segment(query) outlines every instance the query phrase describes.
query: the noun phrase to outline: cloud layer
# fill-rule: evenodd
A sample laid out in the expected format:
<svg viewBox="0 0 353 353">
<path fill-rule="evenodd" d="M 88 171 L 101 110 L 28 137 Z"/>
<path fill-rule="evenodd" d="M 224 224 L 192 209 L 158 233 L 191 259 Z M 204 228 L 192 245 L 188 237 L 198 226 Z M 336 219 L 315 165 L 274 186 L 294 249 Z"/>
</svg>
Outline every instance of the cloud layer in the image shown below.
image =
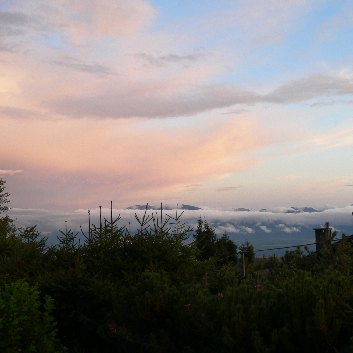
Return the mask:
<svg viewBox="0 0 353 353">
<path fill-rule="evenodd" d="M 92 117 L 97 118 L 127 118 L 144 117 L 153 118 L 187 116 L 224 108 L 265 103 L 285 104 L 310 101 L 314 99 L 351 96 L 353 88 L 352 74 L 348 71 L 309 73 L 299 78 L 278 82 L 278 86 L 261 93 L 254 87 L 245 88 L 241 84 L 214 82 L 218 75 L 223 74 L 228 70 L 218 55 L 208 52 L 188 48 L 182 41 L 183 32 L 178 39 L 170 33 L 156 34 L 148 31 L 158 13 L 150 4 L 141 0 L 135 0 L 130 2 L 106 0 L 102 2 L 57 1 L 55 5 L 39 0 L 24 2 L 22 7 L 0 10 L 1 24 L 0 45 L 4 52 L 2 56 L 3 76 L 10 76 L 16 72 L 18 79 L 12 90 L 7 90 L 8 104 L 1 107 L 2 111 L 9 110 L 8 116 L 15 117 L 16 108 L 20 117 L 25 102 L 29 117 L 31 110 L 43 113 L 48 117 L 65 116 L 72 118 Z M 284 4 L 273 0 L 265 7 L 256 1 L 246 2 L 241 1 L 235 7 L 227 10 L 227 15 L 221 12 L 213 17 L 215 22 L 218 16 L 229 30 L 236 22 L 239 28 L 252 28 L 252 32 L 264 37 L 274 39 L 277 33 L 295 20 L 298 13 L 311 10 L 305 1 L 292 1 Z M 280 14 L 275 19 L 270 13 Z M 29 94 L 28 87 L 34 87 Z M 168 42 L 173 39 L 173 46 Z"/>
<path fill-rule="evenodd" d="M 181 219 L 196 230 L 198 218 L 206 220 L 210 226 L 214 228 L 219 236 L 226 233 L 238 244 L 248 241 L 254 246 L 258 256 L 269 255 L 275 251 L 263 252 L 259 250 L 311 243 L 315 242 L 315 234 L 313 229 L 325 226 L 325 222 L 330 222 L 331 227 L 338 232 L 340 238 L 343 232 L 347 235 L 352 233 L 351 221 L 352 205 L 341 208 L 330 208 L 316 213 L 297 213 L 297 214 L 274 211 L 261 212 L 257 211 L 243 212 L 225 211 L 213 209 L 192 211 L 185 210 Z M 17 219 L 16 226 L 26 226 L 36 224 L 43 233 L 49 236 L 49 243 L 55 243 L 57 235 L 60 229 L 64 229 L 66 225 L 74 231 L 80 231 L 80 225 L 85 233 L 88 228 L 88 217 L 87 210 L 77 210 L 71 213 L 59 211 L 52 211 L 36 209 L 13 209 L 10 214 Z M 113 216 L 121 216 L 120 226 L 126 225 L 133 234 L 138 227 L 134 214 L 142 218 L 144 211 L 138 210 L 114 209 Z M 97 224 L 99 217 L 99 208 L 90 209 L 92 223 Z M 102 207 L 102 215 L 110 218 L 110 209 Z M 174 216 L 174 210 L 164 211 L 164 217 L 168 214 Z M 284 251 L 276 251 L 279 255 Z"/>
<path fill-rule="evenodd" d="M 156 3 L 140 0 L 69 1 L 20 0 L 0 3 L 0 175 L 5 176 L 15 203 L 22 207 L 65 208 L 87 207 L 104 199 L 114 198 L 122 204 L 160 199 L 237 207 L 263 203 L 285 201 L 301 195 L 314 198 L 317 204 L 327 197 L 327 202 L 346 204 L 350 196 L 343 185 L 350 185 L 352 172 L 349 151 L 353 144 L 350 105 L 353 100 L 353 73 L 349 34 L 341 31 L 353 25 L 346 15 L 343 23 L 335 14 L 351 13 L 352 7 L 334 4 L 335 12 L 325 1 L 273 0 L 265 2 L 240 0 L 232 2 L 182 2 L 175 10 L 169 2 Z M 321 165 L 331 165 L 330 171 L 321 171 Z M 317 13 L 326 14 L 317 19 Z M 320 32 L 324 27 L 325 39 Z"/>
</svg>

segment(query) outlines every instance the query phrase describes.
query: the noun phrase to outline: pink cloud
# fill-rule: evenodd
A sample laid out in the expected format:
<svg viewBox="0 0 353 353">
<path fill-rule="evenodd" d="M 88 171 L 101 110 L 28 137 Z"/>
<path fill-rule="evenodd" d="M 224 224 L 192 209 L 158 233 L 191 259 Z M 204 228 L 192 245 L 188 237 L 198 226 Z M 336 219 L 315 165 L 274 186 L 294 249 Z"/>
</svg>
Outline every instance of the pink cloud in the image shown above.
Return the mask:
<svg viewBox="0 0 353 353">
<path fill-rule="evenodd" d="M 36 21 L 46 25 L 47 31 L 54 31 L 58 30 L 66 32 L 72 41 L 77 41 L 78 37 L 87 39 L 104 36 L 129 35 L 136 33 L 149 24 L 155 16 L 155 10 L 148 2 L 141 0 L 131 0 L 127 2 L 123 0 L 96 0 L 90 1 L 68 0 L 59 0 L 51 3 L 41 0 L 34 1 L 23 1 L 21 10 L 25 12 L 29 18 L 34 17 Z"/>
<path fill-rule="evenodd" d="M 174 129 L 146 123 L 141 126 L 137 121 L 119 120 L 106 120 L 102 122 L 94 120 L 23 121 L 9 119 L 4 129 L 0 159 L 14 160 L 26 170 L 26 178 L 17 178 L 18 188 L 20 182 L 40 185 L 41 195 L 36 196 L 45 205 L 52 202 L 57 204 L 64 203 L 83 207 L 89 203 L 95 203 L 99 200 L 117 195 L 120 200 L 127 199 L 145 198 L 184 189 L 184 185 L 205 181 L 238 171 L 258 161 L 253 158 L 246 157 L 246 153 L 260 148 L 268 143 L 266 136 L 259 131 L 253 119 L 226 120 L 213 123 L 206 122 L 202 125 L 187 126 Z M 22 193 L 30 195 L 24 188 Z"/>
<path fill-rule="evenodd" d="M 0 169 L 0 176 L 4 176 L 5 174 L 5 176 L 9 175 L 10 176 L 16 174 L 21 173 L 24 171 L 22 170 L 18 170 L 4 169 Z"/>
<path fill-rule="evenodd" d="M 77 118 L 111 118 L 144 117 L 153 118 L 189 116 L 223 108 L 242 107 L 265 102 L 284 104 L 291 102 L 299 102 L 323 96 L 337 94 L 344 96 L 352 93 L 352 77 L 341 77 L 337 74 L 310 76 L 284 84 L 266 94 L 260 94 L 255 91 L 232 85 L 214 83 L 214 78 L 226 71 L 227 59 L 221 60 L 216 56 L 191 50 L 183 42 L 186 36 L 167 33 L 149 33 L 148 26 L 156 15 L 152 5 L 141 0 L 125 1 L 105 0 L 101 2 L 95 1 L 61 0 L 52 5 L 45 1 L 24 2 L 22 11 L 26 14 L 22 23 L 26 41 L 22 41 L 23 52 L 0 53 L 2 61 L 0 91 L 2 102 L 0 114 L 4 116 L 30 116 L 54 118 L 61 116 Z M 233 19 L 240 16 L 242 21 L 229 21 L 245 28 L 259 22 L 260 27 L 268 22 L 276 27 L 282 25 L 298 11 L 306 8 L 307 2 L 293 0 L 285 3 L 273 0 L 263 5 L 255 1 L 241 2 L 236 11 L 232 8 L 228 15 Z M 275 17 L 267 15 L 271 12 L 281 14 Z M 81 44 L 71 46 L 76 41 Z M 20 16 L 15 25 L 19 25 Z M 265 32 L 259 30 L 260 36 Z"/>
</svg>

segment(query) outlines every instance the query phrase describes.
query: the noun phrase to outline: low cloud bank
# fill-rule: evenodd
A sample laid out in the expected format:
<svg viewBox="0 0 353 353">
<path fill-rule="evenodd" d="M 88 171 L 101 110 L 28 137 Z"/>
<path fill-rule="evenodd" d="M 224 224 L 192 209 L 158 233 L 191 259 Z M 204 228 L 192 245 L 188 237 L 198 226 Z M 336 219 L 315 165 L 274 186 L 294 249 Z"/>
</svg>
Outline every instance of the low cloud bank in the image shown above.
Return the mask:
<svg viewBox="0 0 353 353">
<path fill-rule="evenodd" d="M 277 209 L 270 211 L 228 211 L 212 209 L 184 210 L 181 220 L 195 229 L 199 218 L 206 220 L 210 226 L 214 227 L 218 235 L 226 234 L 238 244 L 248 241 L 254 246 L 259 255 L 269 255 L 274 252 L 278 254 L 282 251 L 259 251 L 265 249 L 311 243 L 315 241 L 313 228 L 323 227 L 327 221 L 338 232 L 339 236 L 343 233 L 348 234 L 353 234 L 353 206 L 324 209 L 318 212 L 309 212 L 287 213 L 287 208 Z M 80 232 L 81 227 L 85 233 L 88 228 L 88 211 L 81 209 L 71 212 L 53 211 L 38 209 L 25 209 L 13 208 L 10 214 L 16 221 L 17 226 L 25 226 L 37 224 L 39 230 L 49 238 L 49 243 L 54 244 L 57 240 L 56 236 L 59 235 L 59 230 L 64 230 L 66 226 L 74 231 Z M 113 217 L 121 216 L 120 224 L 126 226 L 132 233 L 139 227 L 135 217 L 135 213 L 141 220 L 144 210 L 132 210 L 122 209 L 113 211 Z M 99 208 L 91 209 L 91 223 L 99 225 Z M 183 211 L 177 210 L 165 210 L 162 217 L 173 216 Z M 102 219 L 110 217 L 110 208 L 102 208 Z M 160 217 L 160 212 L 156 210 L 149 210 L 147 214 L 153 214 L 156 218 Z"/>
</svg>

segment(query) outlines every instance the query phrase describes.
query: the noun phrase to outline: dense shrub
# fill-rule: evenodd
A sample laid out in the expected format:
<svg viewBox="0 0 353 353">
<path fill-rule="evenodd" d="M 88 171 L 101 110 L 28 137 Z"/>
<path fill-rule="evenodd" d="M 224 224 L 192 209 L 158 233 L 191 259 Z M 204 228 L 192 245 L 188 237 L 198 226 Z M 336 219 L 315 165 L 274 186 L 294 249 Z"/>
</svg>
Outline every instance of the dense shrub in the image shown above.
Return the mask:
<svg viewBox="0 0 353 353">
<path fill-rule="evenodd" d="M 284 257 L 256 261 L 251 244 L 236 245 L 227 236 L 217 237 L 213 228 L 200 219 L 191 243 L 185 241 L 188 235 L 185 227 L 168 227 L 156 221 L 152 227 L 147 226 L 144 218 L 137 234 L 130 234 L 125 227 L 119 227 L 115 221 L 107 222 L 101 227 L 93 227 L 85 242 L 79 243 L 75 232 L 68 230 L 61 232 L 58 245 L 49 247 L 35 227 L 17 230 L 6 212 L 0 221 L 0 352 L 59 352 L 58 338 L 71 352 L 125 352 L 232 353 L 334 352 L 347 353 L 353 351 L 353 247 L 349 236 L 323 254 L 304 254 L 299 250 L 287 253 Z M 243 273 L 244 263 L 246 267 L 246 277 Z"/>
<path fill-rule="evenodd" d="M 56 335 L 56 331 L 55 322 L 52 313 L 53 307 L 52 300 L 47 295 L 41 302 L 39 291 L 22 281 L 16 281 L 0 289 L 0 351 L 5 353 L 20 352 L 28 353 L 33 352 L 52 353 L 61 351 Z"/>
</svg>

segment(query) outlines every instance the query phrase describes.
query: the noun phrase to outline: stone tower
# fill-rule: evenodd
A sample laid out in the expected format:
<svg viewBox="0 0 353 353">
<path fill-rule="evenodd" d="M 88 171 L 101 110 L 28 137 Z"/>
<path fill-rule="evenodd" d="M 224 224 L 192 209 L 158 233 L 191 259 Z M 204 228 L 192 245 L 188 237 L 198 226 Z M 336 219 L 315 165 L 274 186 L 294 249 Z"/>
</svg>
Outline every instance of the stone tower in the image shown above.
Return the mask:
<svg viewBox="0 0 353 353">
<path fill-rule="evenodd" d="M 331 245 L 332 233 L 332 228 L 330 228 L 328 221 L 325 226 L 325 228 L 318 228 L 314 229 L 315 231 L 316 251 L 319 253 L 326 249 Z"/>
</svg>

